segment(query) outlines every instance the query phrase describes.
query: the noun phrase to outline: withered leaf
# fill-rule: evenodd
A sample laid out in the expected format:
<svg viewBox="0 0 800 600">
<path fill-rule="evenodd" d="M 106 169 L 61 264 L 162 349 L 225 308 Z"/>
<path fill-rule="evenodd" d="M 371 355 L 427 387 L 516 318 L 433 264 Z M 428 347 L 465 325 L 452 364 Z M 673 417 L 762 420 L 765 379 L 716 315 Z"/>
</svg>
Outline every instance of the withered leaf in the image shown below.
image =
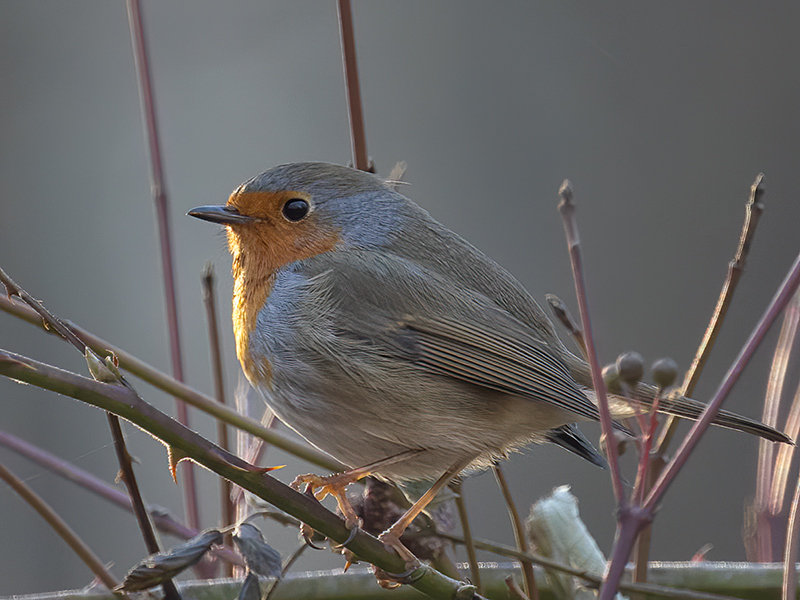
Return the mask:
<svg viewBox="0 0 800 600">
<path fill-rule="evenodd" d="M 260 586 L 258 580 L 258 576 L 250 571 L 244 581 L 237 600 L 260 600 L 261 594 Z"/>
<path fill-rule="evenodd" d="M 214 528 L 203 532 L 191 539 L 168 550 L 147 557 L 129 571 L 122 583 L 114 590 L 119 591 L 139 591 L 151 588 L 171 578 L 197 563 L 213 545 L 222 543 L 223 539 L 222 533 Z"/>
<path fill-rule="evenodd" d="M 265 542 L 259 529 L 250 523 L 241 523 L 235 530 L 232 537 L 235 544 L 243 558 L 248 569 L 257 575 L 279 577 L 281 573 L 281 558 L 279 553 Z"/>
</svg>

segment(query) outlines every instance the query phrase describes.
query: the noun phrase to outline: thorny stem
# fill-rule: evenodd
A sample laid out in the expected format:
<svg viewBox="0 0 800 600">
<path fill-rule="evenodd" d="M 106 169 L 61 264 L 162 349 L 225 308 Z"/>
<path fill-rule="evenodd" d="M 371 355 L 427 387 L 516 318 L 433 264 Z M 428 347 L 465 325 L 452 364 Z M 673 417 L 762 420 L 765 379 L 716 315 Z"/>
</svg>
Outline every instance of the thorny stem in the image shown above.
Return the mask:
<svg viewBox="0 0 800 600">
<path fill-rule="evenodd" d="M 202 278 L 203 300 L 206 311 L 214 386 L 216 399 L 225 406 L 226 401 L 221 344 L 217 317 L 215 291 L 215 280 L 213 266 L 209 263 L 206 267 Z M 231 498 L 232 486 L 228 480 L 220 479 L 220 493 L 221 527 L 235 522 L 235 506 Z M 230 450 L 227 427 L 224 421 L 217 420 L 217 442 L 224 450 Z M 226 574 L 232 577 L 233 571 L 232 565 L 228 564 L 226 568 Z"/>
<path fill-rule="evenodd" d="M 107 417 L 119 464 L 121 473 L 129 493 L 132 509 L 149 553 L 159 552 L 159 548 L 143 501 L 137 484 L 119 420 L 115 415 L 108 413 Z M 93 354 L 71 329 L 45 307 L 43 303 L 36 301 L 27 291 L 22 288 L 6 273 L 0 268 L 0 281 L 4 285 L 9 296 L 17 296 L 22 300 L 32 309 L 41 316 L 46 326 L 57 332 L 64 339 L 70 342 L 82 355 Z M 178 600 L 180 596 L 171 580 L 166 580 L 163 585 L 166 600 Z"/>
<path fill-rule="evenodd" d="M 139 0 L 127 0 L 128 18 L 146 137 L 150 162 L 151 186 L 156 210 L 167 316 L 171 362 L 173 374 L 177 380 L 184 381 L 183 365 L 179 333 L 177 301 L 167 194 L 163 165 L 147 47 Z M 188 524 L 194 528 L 199 528 L 200 522 L 196 483 L 193 466 L 189 465 L 182 471 L 184 499 Z M 176 410 L 179 422 L 189 425 L 188 409 L 184 402 L 176 398 Z"/>
<path fill-rule="evenodd" d="M 66 322 L 82 343 L 91 348 L 103 357 L 112 354 L 118 358 L 120 367 L 171 395 L 179 397 L 189 404 L 212 416 L 262 439 L 291 454 L 318 466 L 336 472 L 347 468 L 328 455 L 282 432 L 273 430 L 227 406 L 222 405 L 214 399 L 182 383 L 122 349 L 70 322 Z M 42 323 L 36 312 L 0 294 L 0 309 L 6 312 L 49 331 Z"/>
<path fill-rule="evenodd" d="M 470 573 L 470 579 L 475 586 L 479 593 L 483 590 L 480 576 L 480 572 L 472 536 L 470 524 L 463 495 L 463 482 L 460 480 L 456 480 L 449 485 L 456 493 L 455 501 L 461 525 L 464 543 L 467 554 Z"/>
<path fill-rule="evenodd" d="M 357 64 L 351 4 L 349 0 L 338 0 L 338 9 L 341 39 L 343 66 L 345 78 L 348 109 L 351 132 L 351 143 L 354 168 L 365 171 L 371 171 L 366 145 L 366 138 Z"/>
<path fill-rule="evenodd" d="M 351 538 L 351 532 L 342 519 L 325 508 L 316 500 L 294 490 L 197 434 L 145 402 L 129 387 L 104 383 L 62 370 L 7 351 L 0 351 L 0 373 L 13 379 L 69 396 L 111 412 L 131 422 L 159 439 L 176 452 L 188 457 L 221 476 L 229 479 L 282 510 L 300 519 L 314 529 L 340 544 Z M 379 540 L 360 529 L 346 546 L 359 557 L 390 573 L 401 573 L 406 569 L 404 560 L 395 553 L 387 550 Z M 408 577 L 408 583 L 417 589 L 436 598 L 469 597 L 473 588 L 447 577 L 425 565 L 421 565 Z"/>
<path fill-rule="evenodd" d="M 700 438 L 708 428 L 712 420 L 716 416 L 721 405 L 741 375 L 745 367 L 766 335 L 771 325 L 792 299 L 800 283 L 800 255 L 798 255 L 784 280 L 735 361 L 728 371 L 712 400 L 699 419 L 694 424 L 676 453 L 675 457 L 671 460 L 654 485 L 643 506 L 649 510 L 654 510 L 660 502 L 664 494 L 690 455 Z"/>
<path fill-rule="evenodd" d="M 559 189 L 560 202 L 558 207 L 562 217 L 572 268 L 588 361 L 591 369 L 592 384 L 597 398 L 602 430 L 605 438 L 609 465 L 614 493 L 618 506 L 625 502 L 624 489 L 618 463 L 619 454 L 606 392 L 592 332 L 581 257 L 579 233 L 575 216 L 575 206 L 572 200 L 572 190 L 569 181 L 565 180 Z"/>
<path fill-rule="evenodd" d="M 519 550 L 525 553 L 529 552 L 529 547 L 522 521 L 513 498 L 503 471 L 500 465 L 496 463 L 492 467 L 497 482 L 505 501 L 514 533 L 515 541 Z M 538 600 L 539 596 L 534 574 L 533 563 L 522 559 L 520 562 L 523 578 L 525 596 L 530 600 Z"/>
<path fill-rule="evenodd" d="M 110 574 L 103 563 L 60 516 L 39 496 L 0 462 L 0 479 L 4 480 L 8 485 L 45 519 L 45 520 L 72 549 L 75 553 L 89 568 L 95 575 L 109 590 L 113 590 L 118 584 L 114 577 Z"/>
<path fill-rule="evenodd" d="M 764 209 L 763 198 L 764 190 L 762 186 L 764 179 L 763 173 L 759 173 L 751 186 L 748 200 L 745 207 L 745 216 L 736 252 L 728 267 L 726 277 L 713 313 L 691 365 L 685 376 L 681 392 L 682 396 L 691 396 L 698 381 L 723 323 L 737 286 L 742 274 L 756 228 Z M 670 416 L 665 424 L 655 450 L 658 455 L 664 454 L 678 426 L 678 418 Z"/>
<path fill-rule="evenodd" d="M 0 431 L 0 444 L 25 457 L 33 462 L 70 481 L 127 511 L 132 511 L 131 501 L 128 495 L 92 474 L 68 462 L 5 431 Z M 200 532 L 188 527 L 167 514 L 161 509 L 148 509 L 150 519 L 159 530 L 185 540 L 195 537 Z M 237 565 L 243 565 L 240 555 L 230 549 L 221 547 L 213 547 L 211 552 L 228 562 Z"/>
</svg>

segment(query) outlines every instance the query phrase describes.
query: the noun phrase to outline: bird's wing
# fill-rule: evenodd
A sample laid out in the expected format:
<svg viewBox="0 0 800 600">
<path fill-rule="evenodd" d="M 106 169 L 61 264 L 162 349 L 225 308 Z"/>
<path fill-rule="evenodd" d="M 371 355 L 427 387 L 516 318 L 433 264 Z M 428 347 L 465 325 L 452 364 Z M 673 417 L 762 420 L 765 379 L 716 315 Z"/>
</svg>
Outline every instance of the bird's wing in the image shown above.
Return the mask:
<svg viewBox="0 0 800 600">
<path fill-rule="evenodd" d="M 309 273 L 326 299 L 336 298 L 336 327 L 341 335 L 350 336 L 372 346 L 377 354 L 399 356 L 427 373 L 459 380 L 488 389 L 554 405 L 575 414 L 576 419 L 598 420 L 598 410 L 574 380 L 565 365 L 529 327 L 512 316 L 480 292 L 453 284 L 446 276 L 395 255 L 363 251 L 342 253 L 334 252 L 317 257 L 305 267 L 313 266 L 317 274 Z"/>
<path fill-rule="evenodd" d="M 510 337 L 508 330 L 492 328 L 470 319 L 454 320 L 445 316 L 436 317 L 409 315 L 400 321 L 402 327 L 415 334 L 418 350 L 414 362 L 424 369 L 437 374 L 449 376 L 497 391 L 550 403 L 593 421 L 598 418 L 597 409 L 575 383 L 565 366 L 546 347 L 534 340 L 521 340 L 518 336 Z M 495 322 L 498 315 L 492 315 Z"/>
</svg>

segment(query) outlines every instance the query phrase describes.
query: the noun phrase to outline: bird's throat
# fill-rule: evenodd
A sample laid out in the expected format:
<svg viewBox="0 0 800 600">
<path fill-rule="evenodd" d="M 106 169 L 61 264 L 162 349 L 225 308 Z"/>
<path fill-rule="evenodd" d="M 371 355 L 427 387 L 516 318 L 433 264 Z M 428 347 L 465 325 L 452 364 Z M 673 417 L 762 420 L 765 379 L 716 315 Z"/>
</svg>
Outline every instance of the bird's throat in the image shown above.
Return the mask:
<svg viewBox="0 0 800 600">
<path fill-rule="evenodd" d="M 245 260 L 241 254 L 234 254 L 233 265 L 234 286 L 232 315 L 237 355 L 245 375 L 253 385 L 269 384 L 271 377 L 271 367 L 266 357 L 255 357 L 250 351 L 250 336 L 257 323 L 258 313 L 264 305 L 271 291 L 275 277 L 275 270 L 263 269 L 264 265 Z"/>
</svg>

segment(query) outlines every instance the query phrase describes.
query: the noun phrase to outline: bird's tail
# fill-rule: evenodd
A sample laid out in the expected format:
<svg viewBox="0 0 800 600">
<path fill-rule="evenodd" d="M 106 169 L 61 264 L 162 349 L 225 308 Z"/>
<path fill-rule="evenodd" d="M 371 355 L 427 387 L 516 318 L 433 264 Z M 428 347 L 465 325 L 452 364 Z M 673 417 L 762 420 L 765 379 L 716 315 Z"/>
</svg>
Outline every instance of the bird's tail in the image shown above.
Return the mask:
<svg viewBox="0 0 800 600">
<path fill-rule="evenodd" d="M 714 425 L 759 436 L 770 441 L 794 444 L 794 440 L 782 432 L 757 420 L 742 416 L 732 412 L 720 410 L 712 422 Z M 634 399 L 614 394 L 609 394 L 610 410 L 615 418 L 624 418 L 634 416 L 636 411 L 647 410 L 653 405 L 658 389 L 649 385 L 640 383 L 637 387 Z M 685 397 L 674 391 L 663 396 L 659 399 L 658 412 L 690 420 L 697 420 L 706 408 L 706 404 L 690 398 Z"/>
<path fill-rule="evenodd" d="M 755 435 L 771 441 L 795 445 L 795 441 L 784 433 L 757 420 L 742 416 L 732 412 L 720 410 L 712 423 L 718 426 Z M 635 399 L 615 394 L 609 394 L 611 413 L 616 418 L 627 418 L 635 415 L 636 411 L 647 410 L 652 406 L 659 389 L 654 386 L 639 382 L 636 388 Z M 660 398 L 658 412 L 690 420 L 697 420 L 705 409 L 707 404 L 681 395 L 673 390 Z M 576 381 L 585 386 L 584 392 L 596 403 L 596 398 L 591 386 L 591 374 L 588 363 L 563 348 L 561 356 Z"/>
</svg>

